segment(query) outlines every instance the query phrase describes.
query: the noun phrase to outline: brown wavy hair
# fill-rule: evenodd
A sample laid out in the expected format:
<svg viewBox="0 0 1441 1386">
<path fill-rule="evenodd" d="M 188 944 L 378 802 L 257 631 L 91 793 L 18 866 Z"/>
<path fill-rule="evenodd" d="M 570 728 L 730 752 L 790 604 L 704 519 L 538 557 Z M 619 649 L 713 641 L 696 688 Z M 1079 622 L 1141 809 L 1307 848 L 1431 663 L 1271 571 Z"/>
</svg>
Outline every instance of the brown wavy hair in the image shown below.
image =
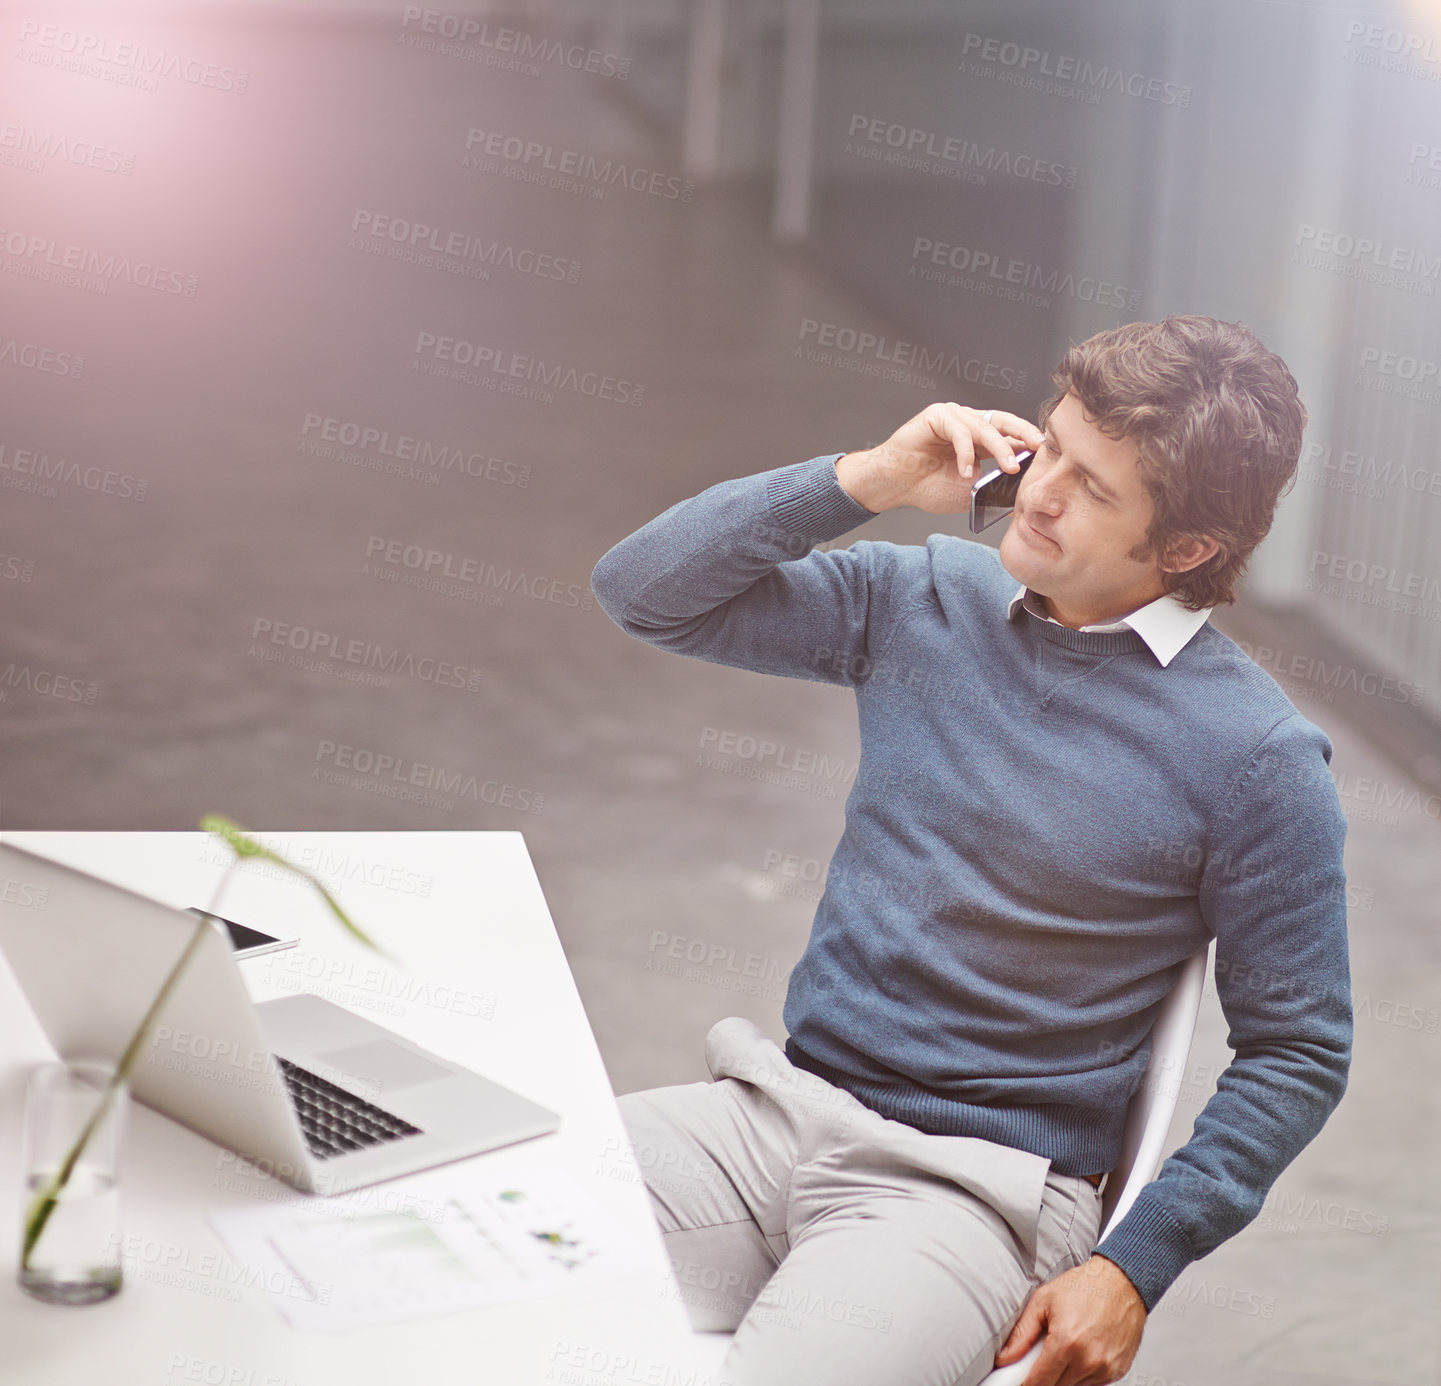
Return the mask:
<svg viewBox="0 0 1441 1386">
<path fill-rule="evenodd" d="M 1041 426 L 1067 392 L 1075 394 L 1089 420 L 1110 438 L 1131 440 L 1138 449 L 1140 477 L 1153 502 L 1155 511 L 1143 543 L 1131 557 L 1167 560 L 1180 536 L 1211 536 L 1221 545 L 1215 554 L 1187 572 L 1163 572 L 1166 590 L 1191 611 L 1235 602 L 1234 587 L 1255 547 L 1270 529 L 1277 501 L 1294 485 L 1307 414 L 1289 368 L 1245 327 L 1194 314 L 1151 323 L 1133 323 L 1103 332 L 1070 347 L 1052 377 L 1059 390 L 1040 410 Z"/>
</svg>

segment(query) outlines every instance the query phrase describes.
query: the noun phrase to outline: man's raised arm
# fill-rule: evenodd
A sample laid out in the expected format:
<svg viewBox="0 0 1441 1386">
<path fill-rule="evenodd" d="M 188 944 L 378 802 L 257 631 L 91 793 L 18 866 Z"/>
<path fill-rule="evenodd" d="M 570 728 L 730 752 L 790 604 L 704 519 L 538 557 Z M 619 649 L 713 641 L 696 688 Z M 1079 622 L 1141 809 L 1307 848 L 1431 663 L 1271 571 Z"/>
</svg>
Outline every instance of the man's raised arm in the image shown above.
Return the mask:
<svg viewBox="0 0 1441 1386">
<path fill-rule="evenodd" d="M 1040 431 L 1017 415 L 984 413 L 950 403 L 932 404 L 872 450 L 823 457 L 743 478 L 724 481 L 670 508 L 604 554 L 591 577 L 600 606 L 627 633 L 673 652 L 768 673 L 850 684 L 864 680 L 907 590 L 897 571 L 925 551 L 863 541 L 846 550 L 814 553 L 815 544 L 836 538 L 883 511 L 909 504 L 936 513 L 965 510 L 977 457 L 993 456 L 1014 471 L 1014 447 L 1037 445 Z"/>
</svg>

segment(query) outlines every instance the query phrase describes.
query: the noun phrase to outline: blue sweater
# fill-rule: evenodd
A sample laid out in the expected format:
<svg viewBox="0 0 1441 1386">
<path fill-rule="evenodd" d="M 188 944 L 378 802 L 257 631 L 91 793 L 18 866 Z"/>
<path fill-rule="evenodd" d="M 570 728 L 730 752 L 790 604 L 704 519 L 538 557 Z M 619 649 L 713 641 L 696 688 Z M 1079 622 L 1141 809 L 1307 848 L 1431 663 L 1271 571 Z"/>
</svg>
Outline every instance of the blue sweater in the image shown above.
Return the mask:
<svg viewBox="0 0 1441 1386">
<path fill-rule="evenodd" d="M 807 947 L 791 974 L 784 1010 L 788 1056 L 883 1114 L 933 1133 L 979 1137 L 1044 1155 L 1059 1173 L 1092 1174 L 1116 1163 L 1126 1107 L 1150 1056 L 1149 1029 L 1184 960 L 1214 936 L 1216 985 L 1235 1053 L 1193 1131 L 1096 1250 L 1122 1267 L 1150 1309 L 1182 1270 L 1253 1220 L 1275 1178 L 1318 1131 L 1344 1092 L 1352 1039 L 1343 856 L 1346 825 L 1328 768 L 1332 745 L 1264 671 L 1207 622 L 1164 668 L 1136 631 L 1078 632 L 1007 607 L 1018 586 L 989 546 L 937 533 L 924 546 L 865 541 L 827 552 L 813 549 L 874 517 L 839 486 L 832 455 L 719 484 L 670 508 L 602 556 L 591 581 L 600 605 L 624 631 L 664 649 L 749 670 L 847 685 L 857 698 L 862 756 Z"/>
</svg>

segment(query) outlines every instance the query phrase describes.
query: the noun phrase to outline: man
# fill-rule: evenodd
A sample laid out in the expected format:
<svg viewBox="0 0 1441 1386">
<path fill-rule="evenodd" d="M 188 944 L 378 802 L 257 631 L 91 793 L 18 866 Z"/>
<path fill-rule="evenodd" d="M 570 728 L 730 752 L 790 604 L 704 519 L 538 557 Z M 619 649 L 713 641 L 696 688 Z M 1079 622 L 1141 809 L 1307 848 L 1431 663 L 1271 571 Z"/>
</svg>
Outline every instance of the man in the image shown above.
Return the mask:
<svg viewBox="0 0 1441 1386">
<path fill-rule="evenodd" d="M 630 1094 L 620 1100 L 695 1325 L 738 1328 L 724 1367 L 736 1385 L 968 1386 L 1046 1337 L 1025 1386 L 1090 1386 L 1128 1372 L 1149 1311 L 1182 1270 L 1253 1220 L 1277 1175 L 1316 1134 L 1344 1092 L 1351 1042 L 1342 815 L 1328 768 L 1331 742 L 1207 617 L 1232 591 L 1296 467 L 1305 417 L 1291 373 L 1244 328 L 1196 316 L 1102 332 L 1066 353 L 1038 427 L 1013 414 L 934 403 L 877 446 L 720 483 L 668 510 L 602 557 L 592 580 L 600 604 L 627 633 L 695 658 L 852 687 L 860 715 L 861 763 L 809 941 L 788 982 L 784 1052 L 744 1019 L 720 1021 L 706 1040 L 712 1081 Z M 1183 1145 L 1099 1246 L 1099 1180 L 1116 1161 L 1125 1106 L 1143 1074 L 1153 1016 L 1185 959 L 1210 939 L 1234 1057 Z M 937 533 L 923 547 L 860 541 L 843 550 L 813 551 L 888 508 L 962 512 L 982 456 L 1014 471 L 1017 445 L 1036 449 L 1000 549 Z"/>
</svg>

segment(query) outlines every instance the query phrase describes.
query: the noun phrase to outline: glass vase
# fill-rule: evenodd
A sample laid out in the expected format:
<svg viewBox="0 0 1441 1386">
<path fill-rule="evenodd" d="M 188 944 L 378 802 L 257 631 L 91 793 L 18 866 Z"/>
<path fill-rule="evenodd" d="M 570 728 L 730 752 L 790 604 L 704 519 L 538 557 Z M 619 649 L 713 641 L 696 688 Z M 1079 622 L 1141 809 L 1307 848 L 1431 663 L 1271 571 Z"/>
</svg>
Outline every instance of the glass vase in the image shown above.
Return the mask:
<svg viewBox="0 0 1441 1386">
<path fill-rule="evenodd" d="M 128 1085 L 123 1083 L 106 1097 L 114 1066 L 97 1060 L 43 1063 L 31 1071 L 26 1092 L 23 1141 L 19 1284 L 31 1296 L 53 1304 L 91 1304 L 111 1297 L 122 1289 L 121 1239 L 118 1170 L 127 1119 Z"/>
</svg>

